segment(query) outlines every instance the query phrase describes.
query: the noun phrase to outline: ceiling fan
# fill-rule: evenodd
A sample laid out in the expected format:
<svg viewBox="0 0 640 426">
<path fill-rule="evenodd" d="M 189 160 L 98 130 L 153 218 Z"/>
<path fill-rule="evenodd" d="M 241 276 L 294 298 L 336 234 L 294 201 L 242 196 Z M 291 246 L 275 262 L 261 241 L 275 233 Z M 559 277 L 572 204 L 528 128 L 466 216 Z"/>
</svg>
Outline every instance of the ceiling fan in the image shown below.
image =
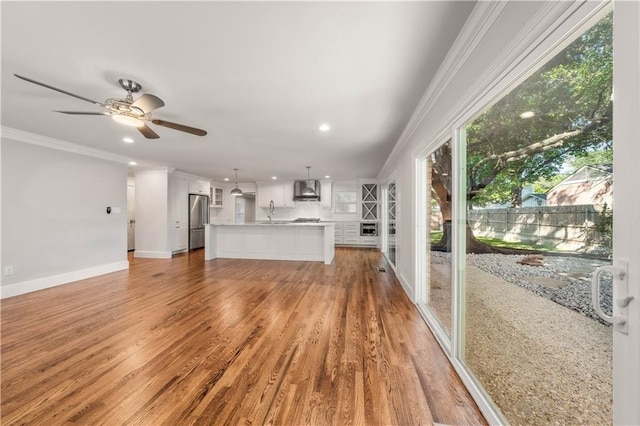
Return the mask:
<svg viewBox="0 0 640 426">
<path fill-rule="evenodd" d="M 73 111 L 53 111 L 60 113 L 74 115 L 100 115 L 111 116 L 113 120 L 126 125 L 137 127 L 141 134 L 149 139 L 156 139 L 160 136 L 144 122 L 149 121 L 154 124 L 199 136 L 205 136 L 207 131 L 188 126 L 163 120 L 152 118 L 151 112 L 165 105 L 159 97 L 147 93 L 143 94 L 134 101 L 133 94 L 138 92 L 143 88 L 140 84 L 134 81 L 126 79 L 118 79 L 119 85 L 128 92 L 124 99 L 110 98 L 103 102 L 99 102 L 55 87 L 14 73 L 14 75 L 23 80 L 94 104 L 106 108 L 105 112 Z"/>
</svg>

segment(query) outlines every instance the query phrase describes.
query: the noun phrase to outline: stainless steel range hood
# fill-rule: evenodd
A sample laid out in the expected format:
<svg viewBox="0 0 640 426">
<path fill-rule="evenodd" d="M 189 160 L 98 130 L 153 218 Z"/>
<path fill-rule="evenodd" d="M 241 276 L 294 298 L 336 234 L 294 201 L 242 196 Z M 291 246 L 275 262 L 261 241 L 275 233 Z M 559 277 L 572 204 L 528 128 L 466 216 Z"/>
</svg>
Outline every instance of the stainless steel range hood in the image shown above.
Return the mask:
<svg viewBox="0 0 640 426">
<path fill-rule="evenodd" d="M 320 192 L 321 188 L 319 180 L 299 180 L 294 182 L 294 201 L 320 201 Z M 303 195 L 303 190 L 308 187 L 310 187 L 314 192 L 316 194 L 311 196 L 307 195 Z"/>
</svg>

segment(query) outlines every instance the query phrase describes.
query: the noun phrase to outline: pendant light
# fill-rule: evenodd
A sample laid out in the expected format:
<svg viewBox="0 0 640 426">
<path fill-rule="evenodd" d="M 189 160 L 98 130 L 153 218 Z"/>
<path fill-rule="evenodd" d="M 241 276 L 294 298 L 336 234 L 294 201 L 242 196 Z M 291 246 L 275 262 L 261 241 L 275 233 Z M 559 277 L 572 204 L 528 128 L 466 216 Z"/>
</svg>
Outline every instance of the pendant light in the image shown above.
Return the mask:
<svg viewBox="0 0 640 426">
<path fill-rule="evenodd" d="M 230 191 L 230 195 L 235 196 L 242 196 L 243 194 L 242 190 L 238 188 L 238 184 L 237 173 L 239 169 L 238 168 L 234 168 L 235 172 L 235 179 L 236 187 Z"/>
<path fill-rule="evenodd" d="M 310 185 L 311 180 L 310 179 L 310 166 L 306 166 L 308 173 L 308 178 L 306 182 L 306 185 L 302 193 L 303 196 L 314 196 L 316 195 L 315 191 Z"/>
</svg>

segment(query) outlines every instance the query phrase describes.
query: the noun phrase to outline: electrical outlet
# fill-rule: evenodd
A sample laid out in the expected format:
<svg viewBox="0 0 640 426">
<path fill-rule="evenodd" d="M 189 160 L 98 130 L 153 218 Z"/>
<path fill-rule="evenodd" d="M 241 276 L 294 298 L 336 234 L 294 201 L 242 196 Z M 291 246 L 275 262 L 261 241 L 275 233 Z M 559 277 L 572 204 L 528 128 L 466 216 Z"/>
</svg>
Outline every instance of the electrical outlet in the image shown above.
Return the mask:
<svg viewBox="0 0 640 426">
<path fill-rule="evenodd" d="M 4 271 L 4 275 L 13 275 L 14 272 L 13 267 L 14 266 L 5 266 Z"/>
</svg>

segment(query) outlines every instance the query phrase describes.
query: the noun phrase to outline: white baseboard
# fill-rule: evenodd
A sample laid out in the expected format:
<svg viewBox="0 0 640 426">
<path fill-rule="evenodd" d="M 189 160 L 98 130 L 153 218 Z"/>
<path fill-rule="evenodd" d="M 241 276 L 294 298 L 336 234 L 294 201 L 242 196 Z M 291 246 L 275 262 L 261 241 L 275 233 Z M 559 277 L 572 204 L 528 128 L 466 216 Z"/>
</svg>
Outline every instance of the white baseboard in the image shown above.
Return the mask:
<svg viewBox="0 0 640 426">
<path fill-rule="evenodd" d="M 168 259 L 172 257 L 172 252 L 170 251 L 143 251 L 135 250 L 134 253 L 134 257 L 139 258 L 151 258 Z"/>
<path fill-rule="evenodd" d="M 68 283 L 105 274 L 129 268 L 129 261 L 121 261 L 84 269 L 46 277 L 21 282 L 3 286 L 1 288 L 0 298 L 7 298 Z"/>
<path fill-rule="evenodd" d="M 409 284 L 405 277 L 401 274 L 398 277 L 399 281 L 405 292 L 411 301 L 411 302 L 415 304 L 415 295 L 412 288 Z"/>
</svg>

